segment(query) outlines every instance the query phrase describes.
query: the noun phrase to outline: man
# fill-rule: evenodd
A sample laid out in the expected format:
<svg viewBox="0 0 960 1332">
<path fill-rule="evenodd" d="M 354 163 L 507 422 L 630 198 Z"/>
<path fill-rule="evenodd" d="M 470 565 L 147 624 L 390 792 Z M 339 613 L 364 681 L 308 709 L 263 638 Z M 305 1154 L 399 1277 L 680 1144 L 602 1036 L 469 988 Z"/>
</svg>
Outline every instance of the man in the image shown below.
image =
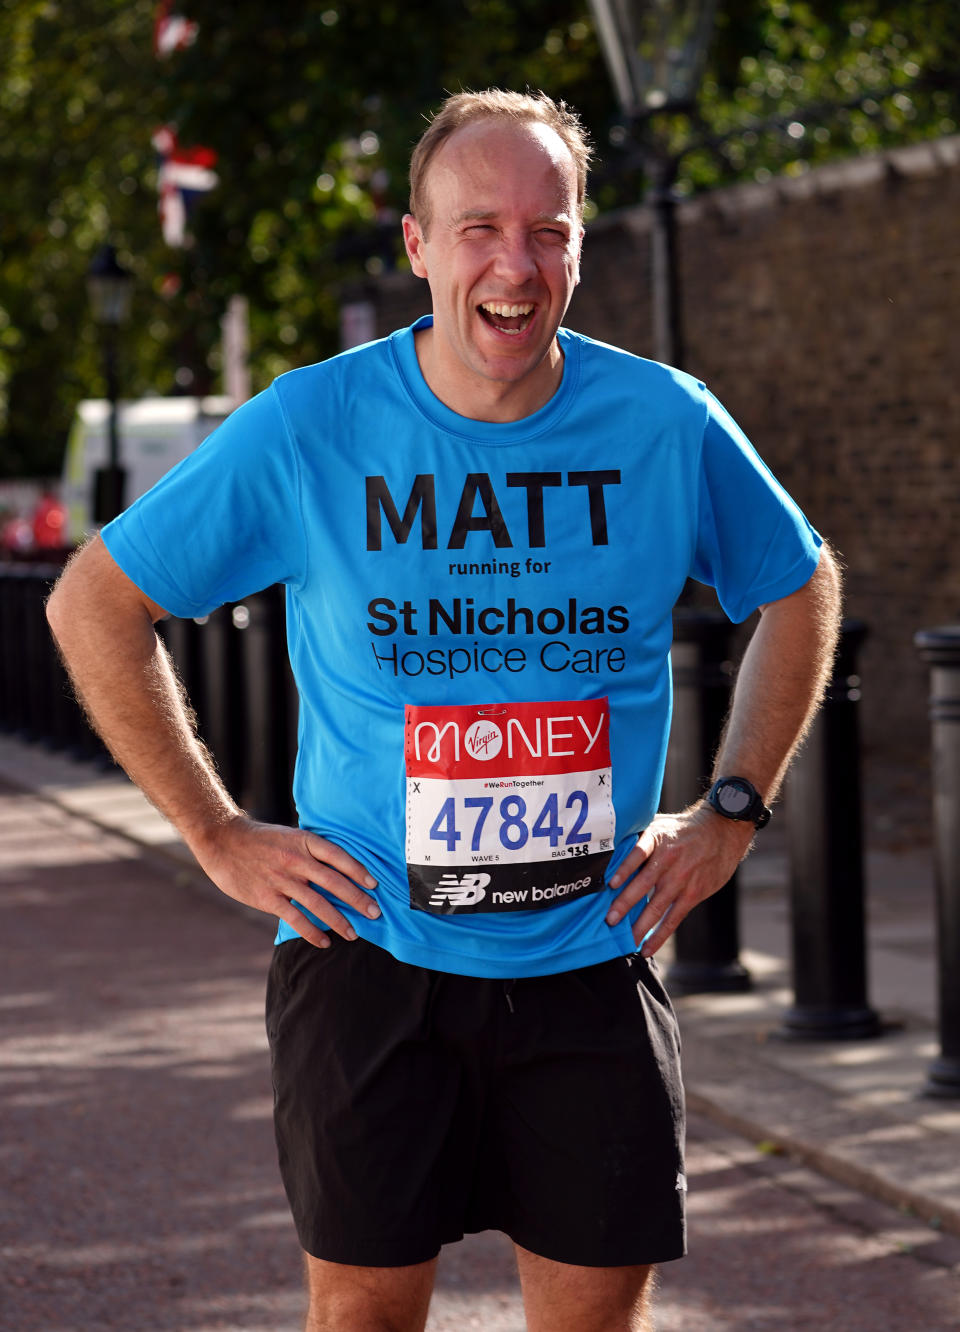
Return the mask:
<svg viewBox="0 0 960 1332">
<path fill-rule="evenodd" d="M 78 555 L 51 597 L 49 619 L 87 705 L 120 762 L 176 825 L 208 875 L 226 894 L 281 918 L 267 1001 L 281 1167 L 310 1275 L 309 1329 L 422 1329 L 440 1245 L 474 1229 L 502 1228 L 515 1242 L 529 1328 L 544 1332 L 645 1328 L 653 1265 L 683 1253 L 682 1107 L 674 1017 L 650 959 L 687 913 L 726 882 L 750 846 L 828 676 L 838 618 L 838 582 L 832 557 L 718 404 L 696 380 L 559 328 L 578 278 L 588 149 L 577 117 L 546 97 L 493 92 L 450 97 L 414 152 L 404 239 L 414 273 L 429 282 L 434 314 L 385 340 L 286 376 L 238 411 L 206 444 Z M 296 786 L 301 831 L 256 824 L 235 807 L 197 741 L 152 623 L 165 614 L 196 615 L 278 580 L 287 584 L 289 648 L 302 699 Z M 763 611 L 741 669 L 711 797 L 674 816 L 656 815 L 669 720 L 671 609 L 689 574 L 713 584 L 733 619 Z"/>
</svg>

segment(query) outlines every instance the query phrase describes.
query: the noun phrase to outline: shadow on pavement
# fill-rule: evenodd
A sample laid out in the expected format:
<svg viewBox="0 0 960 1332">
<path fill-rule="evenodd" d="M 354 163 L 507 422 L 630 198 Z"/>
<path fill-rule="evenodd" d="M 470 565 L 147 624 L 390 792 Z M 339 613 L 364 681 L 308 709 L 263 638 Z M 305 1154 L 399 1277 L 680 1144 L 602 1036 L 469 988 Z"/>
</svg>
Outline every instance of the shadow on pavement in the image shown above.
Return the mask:
<svg viewBox="0 0 960 1332">
<path fill-rule="evenodd" d="M 6 841 L 0 871 L 0 956 L 3 970 L 0 1176 L 3 1196 L 2 1253 L 5 1283 L 0 1325 L 23 1332 L 94 1328 L 204 1328 L 297 1325 L 302 1307 L 300 1257 L 276 1170 L 271 1118 L 272 1097 L 262 1020 L 263 980 L 272 945 L 269 921 L 256 929 L 106 837 L 48 812 L 30 858 L 47 864 L 19 865 L 20 850 Z"/>
</svg>

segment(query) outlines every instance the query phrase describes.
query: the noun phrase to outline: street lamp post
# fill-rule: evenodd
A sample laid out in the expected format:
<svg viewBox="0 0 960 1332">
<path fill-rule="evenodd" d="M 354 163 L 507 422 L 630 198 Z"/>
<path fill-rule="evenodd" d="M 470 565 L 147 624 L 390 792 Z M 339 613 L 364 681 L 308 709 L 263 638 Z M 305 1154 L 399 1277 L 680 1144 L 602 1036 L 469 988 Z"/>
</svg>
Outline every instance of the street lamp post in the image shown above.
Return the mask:
<svg viewBox="0 0 960 1332">
<path fill-rule="evenodd" d="M 118 415 L 117 332 L 130 318 L 134 280 L 133 275 L 119 263 L 114 246 L 105 244 L 97 253 L 87 271 L 88 297 L 94 321 L 102 331 L 105 373 L 109 406 L 108 430 L 109 448 L 107 465 L 97 469 L 95 476 L 94 519 L 98 525 L 108 522 L 122 511 L 124 504 L 125 471 L 120 462 Z"/>
<path fill-rule="evenodd" d="M 603 55 L 622 111 L 639 147 L 647 182 L 646 200 L 651 215 L 651 292 L 653 319 L 653 348 L 655 359 L 682 369 L 683 347 L 679 294 L 674 188 L 679 160 L 649 128 L 650 117 L 656 113 L 685 111 L 693 106 L 713 28 L 717 0 L 590 0 Z"/>
<path fill-rule="evenodd" d="M 651 216 L 651 290 L 653 353 L 656 360 L 683 369 L 684 353 L 680 309 L 674 186 L 680 159 L 649 124 L 654 114 L 688 111 L 693 105 L 713 27 L 716 0 L 590 0 L 605 61 L 633 143 L 639 151 L 647 183 L 646 200 Z M 729 678 L 725 673 L 728 634 L 709 612 L 685 611 L 675 623 L 677 708 L 664 790 L 670 803 L 678 808 L 700 798 L 729 697 Z M 740 962 L 736 873 L 721 891 L 702 904 L 695 916 L 681 923 L 675 934 L 675 959 L 666 977 L 674 993 L 743 991 L 751 988 L 751 977 Z"/>
</svg>

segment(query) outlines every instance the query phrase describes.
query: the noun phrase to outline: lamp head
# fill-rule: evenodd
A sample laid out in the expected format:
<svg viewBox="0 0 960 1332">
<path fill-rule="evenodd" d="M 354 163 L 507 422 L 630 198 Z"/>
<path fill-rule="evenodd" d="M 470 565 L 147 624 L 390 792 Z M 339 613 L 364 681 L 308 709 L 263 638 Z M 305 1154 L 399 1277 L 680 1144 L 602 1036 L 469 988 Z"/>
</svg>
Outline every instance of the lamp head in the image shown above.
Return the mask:
<svg viewBox="0 0 960 1332">
<path fill-rule="evenodd" d="M 100 248 L 88 268 L 86 277 L 88 296 L 93 317 L 97 324 L 108 327 L 117 327 L 127 322 L 131 311 L 134 283 L 134 275 L 119 263 L 114 246 L 107 244 Z"/>
<path fill-rule="evenodd" d="M 712 33 L 717 0 L 589 0 L 605 61 L 621 108 L 630 119 L 638 119 L 658 111 L 689 108 L 695 98 Z"/>
</svg>

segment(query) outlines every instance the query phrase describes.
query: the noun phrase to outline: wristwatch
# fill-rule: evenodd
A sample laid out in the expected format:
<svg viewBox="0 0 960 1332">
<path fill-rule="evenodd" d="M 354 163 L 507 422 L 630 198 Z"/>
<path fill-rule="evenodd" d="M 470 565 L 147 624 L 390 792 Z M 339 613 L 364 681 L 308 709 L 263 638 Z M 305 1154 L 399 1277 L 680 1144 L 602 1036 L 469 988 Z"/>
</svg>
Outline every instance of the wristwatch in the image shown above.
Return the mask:
<svg viewBox="0 0 960 1332">
<path fill-rule="evenodd" d="M 709 791 L 707 798 L 709 803 L 716 812 L 726 818 L 736 821 L 752 821 L 758 829 L 764 827 L 770 820 L 771 810 L 765 806 L 757 789 L 745 778 L 734 776 L 718 778 Z"/>
</svg>

